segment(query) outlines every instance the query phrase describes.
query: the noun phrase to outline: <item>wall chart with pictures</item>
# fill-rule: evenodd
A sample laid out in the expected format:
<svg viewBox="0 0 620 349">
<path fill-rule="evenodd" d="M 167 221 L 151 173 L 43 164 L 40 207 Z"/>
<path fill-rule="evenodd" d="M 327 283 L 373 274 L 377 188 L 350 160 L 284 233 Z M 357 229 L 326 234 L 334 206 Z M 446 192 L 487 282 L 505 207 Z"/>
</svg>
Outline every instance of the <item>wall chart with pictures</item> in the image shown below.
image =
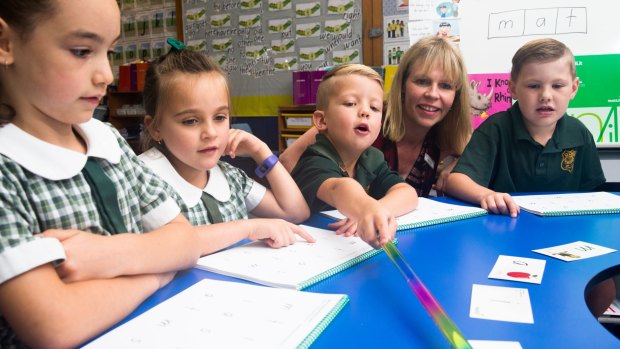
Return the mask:
<svg viewBox="0 0 620 349">
<path fill-rule="evenodd" d="M 184 40 L 191 49 L 205 52 L 227 72 L 231 85 L 234 113 L 240 116 L 261 116 L 276 115 L 276 105 L 291 104 L 292 71 L 304 70 L 315 70 L 344 63 L 362 63 L 362 11 L 361 0 L 325 0 L 303 1 L 281 0 L 183 0 L 182 13 Z"/>
</svg>

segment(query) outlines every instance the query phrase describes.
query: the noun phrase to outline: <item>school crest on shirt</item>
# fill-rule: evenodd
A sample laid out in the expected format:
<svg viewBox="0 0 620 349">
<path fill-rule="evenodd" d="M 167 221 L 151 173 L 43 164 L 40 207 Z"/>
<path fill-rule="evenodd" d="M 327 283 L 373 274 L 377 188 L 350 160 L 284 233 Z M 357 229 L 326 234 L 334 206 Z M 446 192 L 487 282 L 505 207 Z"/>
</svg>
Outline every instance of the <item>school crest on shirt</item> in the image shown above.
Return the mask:
<svg viewBox="0 0 620 349">
<path fill-rule="evenodd" d="M 572 173 L 572 172 L 574 168 L 574 163 L 576 155 L 576 150 L 572 149 L 570 150 L 565 150 L 562 152 L 562 156 L 561 169 L 570 173 Z"/>
</svg>

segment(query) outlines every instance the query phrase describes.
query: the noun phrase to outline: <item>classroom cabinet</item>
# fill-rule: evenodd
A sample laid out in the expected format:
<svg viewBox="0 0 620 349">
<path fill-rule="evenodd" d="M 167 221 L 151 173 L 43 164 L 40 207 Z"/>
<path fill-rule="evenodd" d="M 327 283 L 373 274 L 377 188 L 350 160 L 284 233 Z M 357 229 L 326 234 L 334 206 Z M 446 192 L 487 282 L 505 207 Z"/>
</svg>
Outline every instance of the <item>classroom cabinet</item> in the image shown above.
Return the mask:
<svg viewBox="0 0 620 349">
<path fill-rule="evenodd" d="M 303 134 L 307 130 L 313 126 L 312 116 L 315 109 L 315 104 L 309 104 L 305 105 L 286 105 L 278 107 L 278 126 L 279 150 L 282 151 Z"/>
<path fill-rule="evenodd" d="M 140 144 L 141 132 L 143 128 L 143 121 L 145 114 L 144 108 L 142 102 L 142 92 L 133 91 L 129 92 L 108 92 L 109 122 L 118 129 L 121 134 L 128 142 L 136 154 L 141 154 Z"/>
</svg>

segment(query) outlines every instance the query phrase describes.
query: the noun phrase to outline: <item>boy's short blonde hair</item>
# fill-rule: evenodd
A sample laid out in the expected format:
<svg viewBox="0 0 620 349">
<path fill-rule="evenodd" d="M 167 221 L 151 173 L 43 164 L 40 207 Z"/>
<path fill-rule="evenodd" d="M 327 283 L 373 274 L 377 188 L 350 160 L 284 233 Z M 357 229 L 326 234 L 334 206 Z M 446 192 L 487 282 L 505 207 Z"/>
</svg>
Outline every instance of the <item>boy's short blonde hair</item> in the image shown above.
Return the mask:
<svg viewBox="0 0 620 349">
<path fill-rule="evenodd" d="M 573 80 L 576 77 L 576 70 L 574 56 L 570 49 L 563 43 L 557 40 L 549 38 L 543 38 L 530 41 L 525 44 L 517 50 L 512 59 L 511 80 L 516 81 L 520 72 L 524 65 L 533 62 L 544 63 L 557 60 L 565 56 L 570 58 L 570 69 Z"/>
<path fill-rule="evenodd" d="M 319 110 L 324 110 L 327 106 L 331 95 L 333 95 L 333 89 L 335 85 L 334 79 L 330 78 L 337 76 L 358 75 L 367 77 L 377 82 L 383 90 L 383 79 L 374 69 L 362 64 L 344 64 L 336 67 L 326 73 L 323 77 L 318 87 L 316 109 Z"/>
</svg>

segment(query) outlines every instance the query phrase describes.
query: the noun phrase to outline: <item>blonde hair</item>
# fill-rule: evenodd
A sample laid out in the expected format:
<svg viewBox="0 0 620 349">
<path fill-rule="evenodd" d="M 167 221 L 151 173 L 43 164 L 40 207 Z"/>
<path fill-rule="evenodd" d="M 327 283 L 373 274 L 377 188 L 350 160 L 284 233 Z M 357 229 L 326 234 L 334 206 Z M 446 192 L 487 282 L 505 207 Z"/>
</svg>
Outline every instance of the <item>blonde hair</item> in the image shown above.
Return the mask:
<svg viewBox="0 0 620 349">
<path fill-rule="evenodd" d="M 161 123 L 161 118 L 156 111 L 166 102 L 165 96 L 169 95 L 169 91 L 173 76 L 178 73 L 197 74 L 215 72 L 222 76 L 230 100 L 230 90 L 228 80 L 224 72 L 219 65 L 209 58 L 206 54 L 185 49 L 179 50 L 173 49 L 161 57 L 148 68 L 145 78 L 145 83 L 143 93 L 143 103 L 146 114 L 152 117 L 151 128 L 157 128 Z M 142 133 L 141 137 L 142 149 L 145 151 L 153 147 L 155 147 L 165 152 L 164 145 L 156 142 L 152 137 L 146 128 Z"/>
<path fill-rule="evenodd" d="M 363 76 L 375 81 L 383 88 L 383 80 L 379 74 L 374 69 L 362 64 L 344 64 L 336 67 L 329 71 L 324 75 L 318 88 L 317 95 L 316 110 L 325 110 L 328 104 L 330 96 L 333 95 L 333 91 L 335 84 L 335 80 L 330 78 L 337 76 L 356 75 Z"/>
<path fill-rule="evenodd" d="M 549 38 L 543 38 L 530 41 L 525 44 L 517 50 L 512 59 L 511 80 L 516 81 L 520 72 L 524 65 L 533 62 L 545 63 L 557 60 L 565 56 L 569 56 L 570 71 L 573 79 L 576 78 L 576 66 L 573 54 L 569 48 L 564 44 L 557 40 Z"/>
<path fill-rule="evenodd" d="M 446 78 L 455 84 L 456 94 L 451 108 L 443 119 L 428 132 L 434 132 L 440 149 L 444 152 L 449 152 L 455 155 L 460 155 L 464 149 L 472 132 L 469 95 L 465 89 L 468 84 L 468 78 L 464 61 L 458 49 L 446 40 L 432 35 L 421 39 L 408 49 L 406 53 L 402 56 L 388 95 L 387 108 L 383 130 L 384 136 L 394 142 L 402 140 L 405 135 L 405 117 L 403 113 L 404 91 L 406 83 L 412 73 L 414 65 L 420 70 L 414 74 L 428 74 L 432 69 L 437 68 L 442 70 Z"/>
</svg>

